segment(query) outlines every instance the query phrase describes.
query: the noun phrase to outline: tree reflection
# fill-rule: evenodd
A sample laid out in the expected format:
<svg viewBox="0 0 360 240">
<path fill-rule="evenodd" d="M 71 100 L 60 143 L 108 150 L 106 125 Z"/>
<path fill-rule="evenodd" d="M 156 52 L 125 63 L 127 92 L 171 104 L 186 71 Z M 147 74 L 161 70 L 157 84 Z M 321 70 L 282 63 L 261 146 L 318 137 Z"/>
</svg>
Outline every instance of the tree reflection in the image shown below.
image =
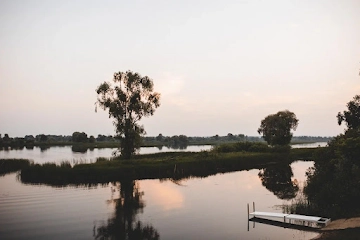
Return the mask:
<svg viewBox="0 0 360 240">
<path fill-rule="evenodd" d="M 44 145 L 40 145 L 39 148 L 40 146 L 40 151 L 43 152 L 48 151 L 46 150 L 50 149 L 50 146 Z"/>
<path fill-rule="evenodd" d="M 73 145 L 71 148 L 72 150 L 72 152 L 79 153 L 86 153 L 88 149 L 88 147 L 84 146 Z"/>
<path fill-rule="evenodd" d="M 133 240 L 142 240 L 140 239 L 154 240 L 159 239 L 159 235 L 156 229 L 150 225 L 145 225 L 140 221 L 136 221 L 136 215 L 144 209 L 145 205 L 142 197 L 145 193 L 140 191 L 139 185 L 136 181 L 128 180 L 123 180 L 118 185 L 120 195 L 118 199 L 113 199 L 108 202 L 115 204 L 115 212 L 113 217 L 108 220 L 106 225 L 101 226 L 96 229 L 95 239 L 113 239 L 126 240 L 124 239 Z M 113 192 L 117 189 L 112 189 Z"/>
<path fill-rule="evenodd" d="M 262 185 L 266 187 L 270 191 L 274 193 L 279 199 L 284 199 L 288 200 L 294 198 L 298 192 L 299 188 L 298 184 L 296 180 L 292 181 L 291 178 L 293 175 L 292 169 L 291 169 L 290 165 L 284 164 L 277 164 L 268 167 L 261 170 L 258 175 L 262 182 Z"/>
</svg>

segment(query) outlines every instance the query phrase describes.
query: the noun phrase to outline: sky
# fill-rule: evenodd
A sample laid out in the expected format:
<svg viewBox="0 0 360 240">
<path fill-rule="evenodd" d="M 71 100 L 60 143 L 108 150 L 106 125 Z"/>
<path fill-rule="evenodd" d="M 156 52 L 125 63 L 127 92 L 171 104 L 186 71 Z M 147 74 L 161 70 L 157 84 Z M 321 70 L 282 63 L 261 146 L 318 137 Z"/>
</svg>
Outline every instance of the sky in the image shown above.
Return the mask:
<svg viewBox="0 0 360 240">
<path fill-rule="evenodd" d="M 360 94 L 360 0 L 274 0 L 270 1 L 260 0 L 245 1 L 237 0 L 151 0 L 113 1 L 78 0 L 74 1 L 36 0 L 0 0 L 0 134 L 8 133 L 10 137 L 43 134 L 70 135 L 75 131 L 85 132 L 89 135 L 115 135 L 114 127 L 106 112 L 101 110 L 95 113 L 96 89 L 103 81 L 112 81 L 114 72 L 131 70 L 153 79 L 155 91 L 161 93 L 161 105 L 152 117 L 141 119 L 148 136 L 167 135 L 208 136 L 234 134 L 257 136 L 261 120 L 268 115 L 287 109 L 295 113 L 300 122 L 294 136 L 334 136 L 344 131 L 345 126 L 338 126 L 336 116 L 338 112 L 346 110 L 346 105 L 356 94 Z"/>
</svg>

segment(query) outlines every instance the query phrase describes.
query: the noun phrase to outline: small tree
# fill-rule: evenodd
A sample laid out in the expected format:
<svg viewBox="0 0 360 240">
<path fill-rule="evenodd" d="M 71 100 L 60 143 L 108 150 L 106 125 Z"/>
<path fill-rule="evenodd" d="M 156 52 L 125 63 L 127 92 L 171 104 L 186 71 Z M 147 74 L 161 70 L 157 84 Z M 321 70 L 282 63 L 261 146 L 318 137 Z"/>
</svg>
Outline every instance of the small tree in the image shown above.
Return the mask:
<svg viewBox="0 0 360 240">
<path fill-rule="evenodd" d="M 339 112 L 337 116 L 339 126 L 340 125 L 341 125 L 343 121 L 346 122 L 347 127 L 350 129 L 356 129 L 360 127 L 360 95 L 356 95 L 353 99 L 353 100 L 347 103 L 348 111 L 343 111 L 343 113 Z"/>
<path fill-rule="evenodd" d="M 298 120 L 293 112 L 287 110 L 283 111 L 279 111 L 278 113 L 269 115 L 264 119 L 261 122 L 260 128 L 258 129 L 258 133 L 263 135 L 263 137 L 267 143 L 273 146 L 276 145 L 287 145 L 290 143 L 292 136 L 291 129 L 296 130 L 298 124 Z"/>
<path fill-rule="evenodd" d="M 87 142 L 88 140 L 87 134 L 84 132 L 74 132 L 72 135 L 72 141 L 75 142 Z"/>
<path fill-rule="evenodd" d="M 144 127 L 138 124 L 143 116 L 149 116 L 154 114 L 156 108 L 160 106 L 160 94 L 156 92 L 153 92 L 153 81 L 147 76 L 143 77 L 139 74 L 131 71 L 114 73 L 113 84 L 106 82 L 102 83 L 96 90 L 98 96 L 96 105 L 109 112 L 109 118 L 114 118 L 113 122 L 115 126 L 117 135 L 121 142 L 120 150 L 123 158 L 128 159 L 140 148 L 141 135 L 145 134 Z"/>
<path fill-rule="evenodd" d="M 89 142 L 92 143 L 94 143 L 96 141 L 94 136 L 92 134 L 89 138 Z"/>
<path fill-rule="evenodd" d="M 164 138 L 162 134 L 160 133 L 156 138 L 156 140 L 161 142 L 161 140 L 162 142 Z"/>
</svg>

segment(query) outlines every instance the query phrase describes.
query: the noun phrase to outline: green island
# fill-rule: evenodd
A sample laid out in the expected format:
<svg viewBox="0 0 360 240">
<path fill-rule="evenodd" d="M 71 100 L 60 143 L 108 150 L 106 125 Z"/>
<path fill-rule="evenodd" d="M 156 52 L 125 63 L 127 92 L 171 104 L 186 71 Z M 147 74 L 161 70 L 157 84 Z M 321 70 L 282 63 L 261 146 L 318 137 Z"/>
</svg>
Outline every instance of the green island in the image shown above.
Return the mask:
<svg viewBox="0 0 360 240">
<path fill-rule="evenodd" d="M 309 148 L 285 150 L 274 150 L 261 143 L 238 142 L 238 143 L 221 145 L 210 151 L 194 152 L 172 152 L 151 154 L 137 155 L 131 160 L 118 161 L 119 157 L 109 158 L 98 158 L 95 163 L 81 164 L 72 165 L 65 161 L 58 165 L 54 163 L 35 164 L 28 160 L 1 160 L 6 165 L 12 163 L 18 167 L 8 168 L 13 171 L 21 170 L 20 176 L 22 182 L 29 183 L 40 183 L 58 186 L 73 184 L 93 184 L 124 180 L 156 179 L 180 179 L 192 177 L 204 177 L 215 174 L 236 171 L 254 169 L 260 169 L 272 164 L 280 163 L 289 164 L 296 160 L 311 160 L 316 148 Z M 227 152 L 228 147 L 237 147 L 238 152 Z"/>
</svg>

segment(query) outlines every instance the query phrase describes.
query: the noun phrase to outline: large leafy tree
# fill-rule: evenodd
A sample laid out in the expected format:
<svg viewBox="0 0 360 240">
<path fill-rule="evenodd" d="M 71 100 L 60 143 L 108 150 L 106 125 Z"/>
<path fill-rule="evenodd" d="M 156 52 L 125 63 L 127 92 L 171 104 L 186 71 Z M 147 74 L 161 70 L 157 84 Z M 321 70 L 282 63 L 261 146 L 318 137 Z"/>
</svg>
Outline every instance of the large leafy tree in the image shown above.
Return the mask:
<svg viewBox="0 0 360 240">
<path fill-rule="evenodd" d="M 261 121 L 261 124 L 258 130 L 258 133 L 261 134 L 267 143 L 273 146 L 278 145 L 287 145 L 290 143 L 292 136 L 291 130 L 296 130 L 298 124 L 298 120 L 293 112 L 287 110 L 281 111 L 275 114 L 271 114 Z"/>
<path fill-rule="evenodd" d="M 343 113 L 339 112 L 337 116 L 339 126 L 344 121 L 349 129 L 355 129 L 360 127 L 360 95 L 356 95 L 353 99 L 353 100 L 347 103 L 348 110 L 347 111 L 343 111 Z"/>
<path fill-rule="evenodd" d="M 142 77 L 139 73 L 133 73 L 131 70 L 126 72 L 115 72 L 113 78 L 113 84 L 106 82 L 102 83 L 96 90 L 98 96 L 96 105 L 109 112 L 109 118 L 114 118 L 113 122 L 115 126 L 117 135 L 121 142 L 120 150 L 123 158 L 130 159 L 135 153 L 140 146 L 141 135 L 145 134 L 144 127 L 138 123 L 145 116 L 149 116 L 154 114 L 156 108 L 160 106 L 160 94 L 153 91 L 153 81 L 147 76 Z"/>
</svg>

